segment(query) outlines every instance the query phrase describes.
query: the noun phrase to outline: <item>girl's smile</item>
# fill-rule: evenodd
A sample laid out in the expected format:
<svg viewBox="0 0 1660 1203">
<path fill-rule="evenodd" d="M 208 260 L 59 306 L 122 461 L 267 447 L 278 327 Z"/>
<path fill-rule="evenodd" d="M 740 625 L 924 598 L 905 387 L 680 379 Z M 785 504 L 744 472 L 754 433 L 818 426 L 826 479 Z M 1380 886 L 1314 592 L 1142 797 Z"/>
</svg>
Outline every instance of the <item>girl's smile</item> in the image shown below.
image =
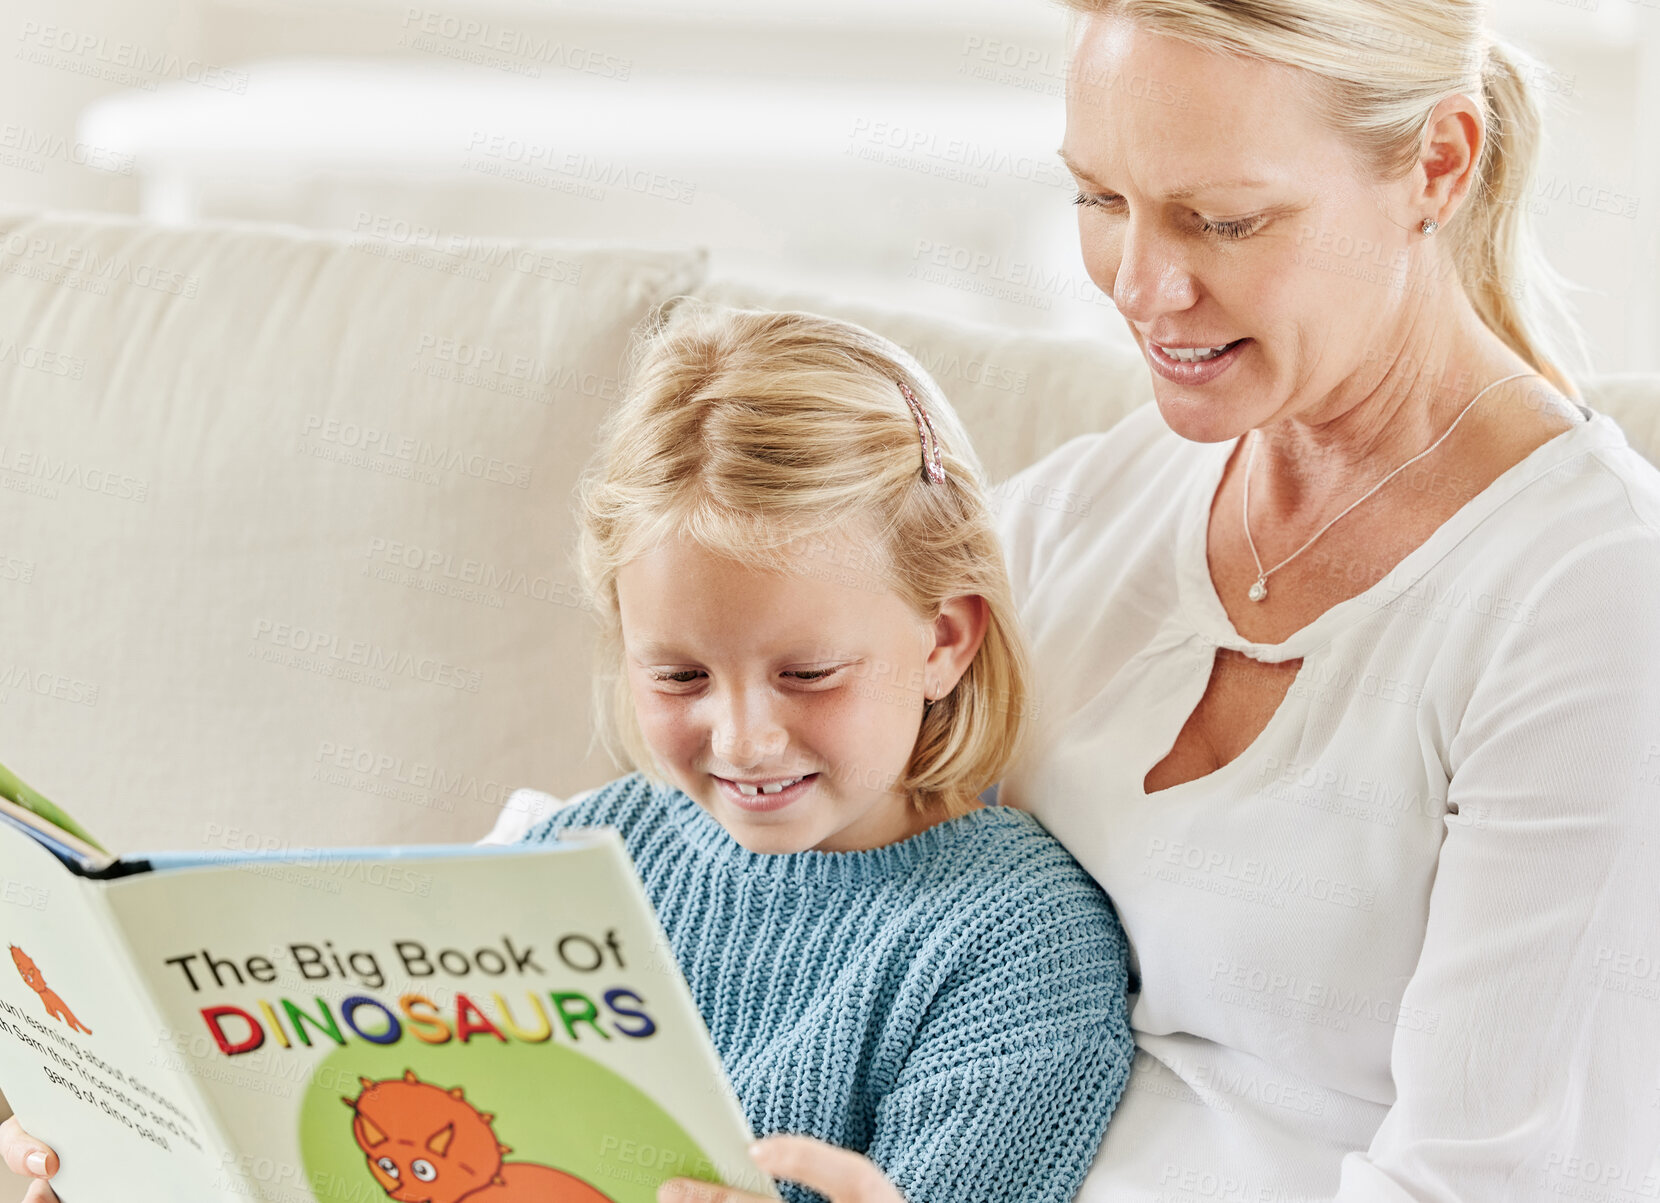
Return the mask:
<svg viewBox="0 0 1660 1203">
<path fill-rule="evenodd" d="M 819 775 L 814 773 L 759 783 L 739 782 L 712 775 L 726 793 L 729 801 L 740 808 L 758 813 L 780 810 L 801 798 L 810 790 Z M 778 782 L 789 782 L 780 789 Z"/>
</svg>

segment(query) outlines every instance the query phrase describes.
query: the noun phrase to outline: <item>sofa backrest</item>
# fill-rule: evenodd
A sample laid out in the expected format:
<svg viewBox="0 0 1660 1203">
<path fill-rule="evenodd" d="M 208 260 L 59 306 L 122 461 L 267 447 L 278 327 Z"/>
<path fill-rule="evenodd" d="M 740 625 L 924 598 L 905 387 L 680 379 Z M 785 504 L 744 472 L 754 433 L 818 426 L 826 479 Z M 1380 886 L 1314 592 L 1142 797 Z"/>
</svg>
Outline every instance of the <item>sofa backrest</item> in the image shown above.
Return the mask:
<svg viewBox="0 0 1660 1203">
<path fill-rule="evenodd" d="M 627 340 L 655 303 L 685 292 L 736 305 L 817 310 L 862 323 L 906 346 L 942 383 L 995 483 L 1078 434 L 1107 428 L 1152 395 L 1140 358 L 1101 340 L 1027 334 L 811 294 L 707 279 L 703 252 L 577 243 L 433 240 L 398 230 L 378 242 L 269 226 L 217 223 L 179 231 L 109 216 L 0 216 L 0 759 L 116 847 L 241 847 L 474 839 L 488 829 L 511 789 L 524 784 L 566 796 L 621 771 L 592 743 L 587 680 L 593 630 L 576 592 L 570 494 L 621 376 Z M 1614 415 L 1649 458 L 1660 461 L 1660 377 L 1594 381 L 1586 400 Z"/>
<path fill-rule="evenodd" d="M 424 244 L 416 238 L 375 242 L 268 227 L 220 224 L 182 230 L 80 215 L 4 219 L 0 232 L 0 502 L 0 760 L 116 847 L 239 847 L 471 839 L 487 830 L 511 788 L 529 783 L 556 789 L 604 779 L 612 766 L 587 746 L 587 617 L 576 606 L 569 493 L 617 386 L 630 333 L 656 302 L 694 287 L 704 274 L 703 252 L 549 242 Z"/>
</svg>

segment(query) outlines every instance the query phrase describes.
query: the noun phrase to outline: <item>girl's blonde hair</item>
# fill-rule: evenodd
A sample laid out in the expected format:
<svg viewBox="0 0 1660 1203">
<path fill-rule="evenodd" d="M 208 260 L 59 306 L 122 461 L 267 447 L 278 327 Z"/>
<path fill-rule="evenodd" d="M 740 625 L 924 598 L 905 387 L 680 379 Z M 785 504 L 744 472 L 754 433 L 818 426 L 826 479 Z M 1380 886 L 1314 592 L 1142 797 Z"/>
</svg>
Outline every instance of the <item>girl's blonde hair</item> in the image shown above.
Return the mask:
<svg viewBox="0 0 1660 1203">
<path fill-rule="evenodd" d="M 1487 133 L 1473 189 L 1443 233 L 1464 290 L 1484 323 L 1532 367 L 1570 397 L 1579 395 L 1572 376 L 1590 374 L 1590 353 L 1566 299 L 1572 285 L 1553 268 L 1542 252 L 1527 208 L 1543 135 L 1543 113 L 1537 96 L 1552 73 L 1536 59 L 1496 38 L 1487 28 L 1484 0 L 1062 0 L 1077 13 L 1125 18 L 1146 30 L 1216 51 L 1259 59 L 1306 73 L 1307 97 L 1331 129 L 1354 149 L 1357 162 L 1380 179 L 1399 179 L 1417 162 L 1429 116 L 1437 103 L 1454 92 L 1467 95 L 1485 114 Z"/>
<path fill-rule="evenodd" d="M 799 573 L 804 549 L 828 550 L 831 533 L 864 535 L 869 555 L 853 569 L 875 590 L 893 592 L 924 620 L 933 620 L 950 596 L 978 594 L 989 606 L 990 619 L 982 644 L 955 689 L 925 709 L 911 759 L 894 788 L 906 791 L 918 811 L 956 815 L 971 809 L 975 796 L 1001 778 L 1025 737 L 1029 665 L 979 462 L 957 417 L 929 374 L 899 346 L 859 326 L 808 313 L 735 310 L 678 298 L 660 309 L 635 350 L 628 389 L 601 429 L 602 448 L 579 482 L 578 572 L 600 627 L 593 684 L 597 734 L 613 757 L 662 782 L 664 778 L 637 724 L 625 663 L 616 581 L 619 569 L 678 533 L 710 552 L 754 568 Z M 909 385 L 933 426 L 945 481 L 926 480 L 920 428 L 899 387 Z"/>
</svg>

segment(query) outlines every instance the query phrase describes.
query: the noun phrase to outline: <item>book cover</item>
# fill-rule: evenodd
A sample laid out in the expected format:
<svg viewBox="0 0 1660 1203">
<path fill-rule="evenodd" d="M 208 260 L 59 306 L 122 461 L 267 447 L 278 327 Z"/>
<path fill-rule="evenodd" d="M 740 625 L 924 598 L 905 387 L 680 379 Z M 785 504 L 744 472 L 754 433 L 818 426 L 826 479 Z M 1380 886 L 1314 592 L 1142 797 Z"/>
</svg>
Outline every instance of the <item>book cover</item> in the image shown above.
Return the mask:
<svg viewBox="0 0 1660 1203">
<path fill-rule="evenodd" d="M 426 1203 L 653 1203 L 657 1186 L 673 1176 L 695 1177 L 779 1197 L 746 1153 L 752 1135 L 618 833 L 594 827 L 541 847 L 424 846 L 237 854 L 153 854 L 113 858 L 13 802 L 0 798 L 0 937 L 12 967 L 0 963 L 0 1084 L 27 1129 L 59 1150 L 64 1167 L 53 1183 L 64 1199 L 332 1201 Z"/>
</svg>

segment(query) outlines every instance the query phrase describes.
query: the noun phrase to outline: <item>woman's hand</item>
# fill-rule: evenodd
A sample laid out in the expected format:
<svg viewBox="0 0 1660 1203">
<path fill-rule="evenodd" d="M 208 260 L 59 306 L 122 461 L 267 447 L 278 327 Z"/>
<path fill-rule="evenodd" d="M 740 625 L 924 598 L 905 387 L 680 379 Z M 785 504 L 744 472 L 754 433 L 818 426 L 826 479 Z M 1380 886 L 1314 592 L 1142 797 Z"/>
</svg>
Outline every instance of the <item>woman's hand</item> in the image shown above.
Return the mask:
<svg viewBox="0 0 1660 1203">
<path fill-rule="evenodd" d="M 790 1180 L 812 1188 L 835 1203 L 905 1203 L 904 1197 L 866 1157 L 810 1137 L 797 1135 L 773 1135 L 756 1142 L 751 1151 L 755 1162 L 773 1178 Z M 763 1198 L 712 1184 L 686 1179 L 674 1179 L 658 1188 L 658 1203 L 773 1203 Z"/>
<path fill-rule="evenodd" d="M 51 1149 L 27 1134 L 13 1116 L 0 1125 L 0 1156 L 8 1168 L 16 1174 L 34 1179 L 22 1203 L 56 1203 L 57 1197 L 46 1182 L 59 1168 L 57 1156 Z"/>
</svg>

